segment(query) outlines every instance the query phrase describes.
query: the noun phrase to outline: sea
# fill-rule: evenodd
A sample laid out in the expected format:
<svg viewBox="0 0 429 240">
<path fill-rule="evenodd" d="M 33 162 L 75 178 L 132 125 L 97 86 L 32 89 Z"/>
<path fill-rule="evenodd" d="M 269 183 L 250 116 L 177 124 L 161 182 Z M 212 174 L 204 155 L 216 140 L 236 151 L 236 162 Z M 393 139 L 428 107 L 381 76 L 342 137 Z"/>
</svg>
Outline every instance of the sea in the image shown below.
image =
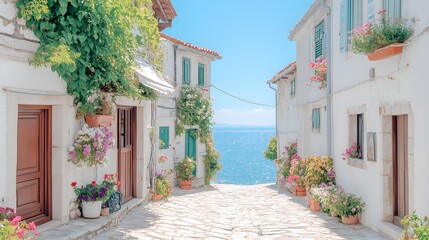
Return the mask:
<svg viewBox="0 0 429 240">
<path fill-rule="evenodd" d="M 249 185 L 267 183 L 274 183 L 276 175 L 276 168 L 273 162 L 264 158 L 263 152 L 266 150 L 270 137 L 275 136 L 275 128 L 251 127 L 214 127 L 214 144 L 216 149 L 220 152 L 221 156 L 220 162 L 222 163 L 223 169 L 217 173 L 217 178 L 213 183 L 222 184 L 226 184 Z"/>
</svg>

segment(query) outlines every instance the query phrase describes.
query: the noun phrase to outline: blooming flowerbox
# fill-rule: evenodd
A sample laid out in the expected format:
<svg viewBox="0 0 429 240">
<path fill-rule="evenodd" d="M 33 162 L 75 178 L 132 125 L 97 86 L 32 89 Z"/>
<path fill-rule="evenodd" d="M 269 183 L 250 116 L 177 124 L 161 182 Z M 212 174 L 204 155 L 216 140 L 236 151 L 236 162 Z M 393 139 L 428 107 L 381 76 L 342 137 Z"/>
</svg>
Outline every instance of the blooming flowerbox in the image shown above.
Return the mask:
<svg viewBox="0 0 429 240">
<path fill-rule="evenodd" d="M 402 53 L 404 45 L 404 44 L 399 43 L 395 43 L 382 48 L 378 49 L 373 52 L 368 54 L 367 56 L 370 61 L 380 60 L 383 59 L 391 57 Z"/>
</svg>

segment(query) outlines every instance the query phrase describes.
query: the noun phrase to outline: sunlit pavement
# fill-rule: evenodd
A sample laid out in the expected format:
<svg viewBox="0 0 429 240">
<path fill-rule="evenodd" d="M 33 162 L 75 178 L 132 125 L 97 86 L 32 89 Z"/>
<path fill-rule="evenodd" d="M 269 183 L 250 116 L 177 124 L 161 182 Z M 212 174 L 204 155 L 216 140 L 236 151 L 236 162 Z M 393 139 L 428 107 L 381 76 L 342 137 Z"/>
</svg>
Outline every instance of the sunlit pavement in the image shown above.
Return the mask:
<svg viewBox="0 0 429 240">
<path fill-rule="evenodd" d="M 98 235 L 95 239 L 206 239 L 375 239 L 385 239 L 380 235 L 362 225 L 349 226 L 339 223 L 336 218 L 332 218 L 323 213 L 313 213 L 306 207 L 305 198 L 293 196 L 285 190 L 278 190 L 277 186 L 272 184 L 264 184 L 251 186 L 219 185 L 186 191 L 175 188 L 173 195 L 168 200 L 157 202 L 152 202 L 133 209 L 116 228 Z"/>
</svg>

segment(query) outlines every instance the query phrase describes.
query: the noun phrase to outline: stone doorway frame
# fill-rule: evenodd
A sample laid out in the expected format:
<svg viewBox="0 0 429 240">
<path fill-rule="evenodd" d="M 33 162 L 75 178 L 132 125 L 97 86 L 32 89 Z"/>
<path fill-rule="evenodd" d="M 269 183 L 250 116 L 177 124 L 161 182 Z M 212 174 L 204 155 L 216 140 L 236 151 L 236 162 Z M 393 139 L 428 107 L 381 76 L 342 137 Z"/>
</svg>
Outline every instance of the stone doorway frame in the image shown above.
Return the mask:
<svg viewBox="0 0 429 240">
<path fill-rule="evenodd" d="M 380 105 L 379 110 L 381 117 L 382 130 L 381 137 L 382 144 L 381 152 L 381 160 L 380 177 L 382 177 L 381 194 L 382 221 L 393 223 L 393 202 L 394 198 L 393 193 L 393 160 L 392 137 L 392 116 L 403 115 L 408 115 L 408 159 L 409 193 L 409 210 L 414 209 L 414 164 L 414 115 L 410 103 L 399 103 L 397 104 L 384 104 Z"/>
</svg>

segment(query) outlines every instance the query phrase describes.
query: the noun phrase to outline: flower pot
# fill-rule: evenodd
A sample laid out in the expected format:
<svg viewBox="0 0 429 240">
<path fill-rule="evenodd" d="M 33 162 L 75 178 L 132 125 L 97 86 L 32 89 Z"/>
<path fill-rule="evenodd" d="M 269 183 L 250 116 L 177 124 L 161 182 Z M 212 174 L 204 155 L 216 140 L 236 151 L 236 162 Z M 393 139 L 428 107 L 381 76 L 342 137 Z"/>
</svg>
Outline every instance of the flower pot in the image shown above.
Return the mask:
<svg viewBox="0 0 429 240">
<path fill-rule="evenodd" d="M 101 213 L 101 209 L 102 201 L 96 201 L 92 202 L 82 202 L 82 213 L 83 217 L 88 218 L 97 218 L 99 217 Z"/>
<path fill-rule="evenodd" d="M 304 187 L 298 186 L 294 186 L 292 189 L 292 194 L 294 194 L 296 196 L 306 196 L 306 188 Z"/>
<path fill-rule="evenodd" d="M 163 195 L 161 194 L 153 193 L 152 198 L 153 201 L 160 201 L 163 197 Z"/>
<path fill-rule="evenodd" d="M 316 200 L 314 200 L 310 199 L 309 201 L 310 209 L 315 212 L 319 212 L 320 210 L 320 205 L 318 201 Z"/>
<path fill-rule="evenodd" d="M 85 121 L 89 127 L 110 127 L 112 123 L 113 118 L 112 115 L 86 115 L 85 117 Z"/>
<path fill-rule="evenodd" d="M 181 188 L 185 190 L 191 190 L 192 188 L 192 180 L 181 180 Z"/>
<path fill-rule="evenodd" d="M 101 216 L 108 216 L 109 214 L 109 210 L 111 210 L 107 207 L 108 208 L 102 208 L 101 211 Z"/>
<path fill-rule="evenodd" d="M 343 224 L 350 225 L 358 224 L 359 222 L 357 213 L 356 215 L 352 215 L 348 217 L 344 216 L 341 216 L 342 222 Z"/>
<path fill-rule="evenodd" d="M 367 55 L 368 59 L 371 61 L 379 60 L 391 57 L 399 54 L 402 53 L 404 45 L 405 44 L 395 43 L 376 50 L 374 52 Z"/>
</svg>

